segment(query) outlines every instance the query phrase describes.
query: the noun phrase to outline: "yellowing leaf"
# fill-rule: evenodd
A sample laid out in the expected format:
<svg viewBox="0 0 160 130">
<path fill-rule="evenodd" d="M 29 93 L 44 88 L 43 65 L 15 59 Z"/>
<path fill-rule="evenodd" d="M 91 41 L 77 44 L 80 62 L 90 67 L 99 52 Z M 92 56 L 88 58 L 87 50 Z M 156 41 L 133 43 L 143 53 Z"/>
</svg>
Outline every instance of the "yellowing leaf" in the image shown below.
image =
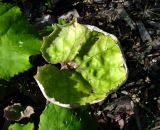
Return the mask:
<svg viewBox="0 0 160 130">
<path fill-rule="evenodd" d="M 125 62 L 120 48 L 118 44 L 118 41 L 115 36 L 93 28 L 80 24 L 73 20 L 71 23 L 63 26 L 55 25 L 55 30 L 48 36 L 44 38 L 43 45 L 41 49 L 43 56 L 49 63 L 55 64 L 60 63 L 61 65 L 61 70 L 58 70 L 55 66 L 51 65 L 47 65 L 39 68 L 36 76 L 35 77 L 39 85 L 41 90 L 46 98 L 53 103 L 66 107 L 69 107 L 74 104 L 79 105 L 84 105 L 88 103 L 94 103 L 103 100 L 110 91 L 117 88 L 119 86 L 126 80 L 127 70 Z"/>
</svg>

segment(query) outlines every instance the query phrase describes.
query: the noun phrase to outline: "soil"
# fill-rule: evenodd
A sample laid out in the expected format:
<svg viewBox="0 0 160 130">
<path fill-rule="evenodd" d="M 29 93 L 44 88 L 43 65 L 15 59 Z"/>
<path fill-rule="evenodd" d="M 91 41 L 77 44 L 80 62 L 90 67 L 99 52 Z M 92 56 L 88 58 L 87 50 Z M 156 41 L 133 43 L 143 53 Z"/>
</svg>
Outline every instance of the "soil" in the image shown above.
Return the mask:
<svg viewBox="0 0 160 130">
<path fill-rule="evenodd" d="M 95 114 L 97 120 L 102 130 L 160 130 L 160 85 L 159 87 L 160 80 L 160 7 L 160 0 L 71 0 L 41 0 L 43 1 L 35 0 L 1 0 L 1 1 L 15 4 L 19 6 L 24 14 L 28 19 L 28 21 L 36 27 L 38 31 L 41 31 L 44 27 L 58 22 L 58 18 L 65 17 L 69 22 L 74 16 L 78 18 L 79 23 L 94 25 L 105 31 L 113 34 L 118 38 L 125 57 L 128 69 L 128 77 L 126 82 L 115 91 L 108 95 L 106 99 L 103 102 L 95 104 L 91 106 Z M 10 90 L 5 98 L 0 101 L 0 128 L 4 130 L 8 124 L 13 122 L 6 120 L 3 116 L 3 109 L 9 105 L 18 102 L 25 106 L 31 105 L 35 111 L 31 118 L 38 128 L 39 116 L 44 109 L 46 102 L 33 77 L 36 73 L 36 67 L 45 64 L 45 62 L 41 55 L 30 57 L 30 61 L 35 67 L 26 72 L 16 76 L 9 81 L 5 81 L 1 80 L 0 83 L 2 85 L 10 88 Z M 30 119 L 24 119 L 20 122 L 26 122 Z M 66 13 L 70 12 L 70 14 Z"/>
</svg>

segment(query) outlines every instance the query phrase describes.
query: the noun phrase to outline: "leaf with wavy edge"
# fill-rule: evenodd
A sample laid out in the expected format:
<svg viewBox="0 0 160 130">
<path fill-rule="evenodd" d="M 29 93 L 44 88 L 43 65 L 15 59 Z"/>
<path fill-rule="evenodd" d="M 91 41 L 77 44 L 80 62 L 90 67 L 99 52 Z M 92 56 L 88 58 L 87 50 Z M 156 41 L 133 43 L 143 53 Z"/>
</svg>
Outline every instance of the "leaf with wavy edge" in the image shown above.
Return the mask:
<svg viewBox="0 0 160 130">
<path fill-rule="evenodd" d="M 39 68 L 37 75 L 35 77 L 45 97 L 51 102 L 65 107 L 69 107 L 74 104 L 83 105 L 89 103 L 94 103 L 104 99 L 107 93 L 116 88 L 123 83 L 126 79 L 127 69 L 125 65 L 125 61 L 123 57 L 122 53 L 118 44 L 118 40 L 112 35 L 104 32 L 100 30 L 96 31 L 91 27 L 87 27 L 76 22 L 77 21 L 73 21 L 65 26 L 55 25 L 55 30 L 48 36 L 44 38 L 44 42 L 41 50 L 45 59 L 52 64 L 61 63 L 62 67 L 61 68 L 62 70 L 59 70 L 55 67 L 50 65 L 44 66 Z M 64 71 L 63 69 L 68 69 Z"/>
<path fill-rule="evenodd" d="M 21 15 L 21 12 L 19 8 L 15 6 L 13 6 L 9 4 L 4 4 L 0 3 L 0 62 L 0 78 L 7 80 L 8 80 L 15 75 L 26 70 L 27 70 L 32 67 L 32 66 L 29 61 L 29 57 L 32 55 L 38 54 L 40 49 L 41 44 L 40 41 L 34 33 L 33 28 L 29 24 L 25 18 Z"/>
<path fill-rule="evenodd" d="M 69 24 L 64 25 L 60 25 L 56 24 L 54 27 L 54 31 L 48 36 L 44 37 L 44 41 L 42 47 L 41 46 L 41 51 L 46 61 L 50 62 L 54 64 L 62 62 L 70 61 L 74 59 L 81 47 L 86 41 L 86 38 L 89 38 L 91 32 L 85 27 L 82 25 L 78 24 L 78 23 L 73 21 Z"/>
</svg>

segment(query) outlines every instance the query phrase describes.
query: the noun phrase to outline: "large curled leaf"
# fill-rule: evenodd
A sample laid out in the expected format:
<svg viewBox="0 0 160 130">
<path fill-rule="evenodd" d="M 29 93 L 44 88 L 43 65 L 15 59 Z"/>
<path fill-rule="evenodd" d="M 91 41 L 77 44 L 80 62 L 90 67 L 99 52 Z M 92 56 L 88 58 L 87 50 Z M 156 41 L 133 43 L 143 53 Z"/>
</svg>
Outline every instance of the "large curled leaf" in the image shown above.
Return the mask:
<svg viewBox="0 0 160 130">
<path fill-rule="evenodd" d="M 0 3 L 0 62 L 0 78 L 8 80 L 11 77 L 32 67 L 29 61 L 29 57 L 32 55 L 38 54 L 39 53 L 40 45 L 41 47 L 40 41 L 37 37 L 33 32 L 33 28 L 31 27 L 27 21 L 21 14 L 21 12 L 19 8 L 15 6 L 13 6 L 9 4 L 4 4 Z"/>
<path fill-rule="evenodd" d="M 61 107 L 58 106 L 50 103 L 50 104 L 47 105 L 45 109 L 42 113 L 40 117 L 39 130 L 97 130 L 98 126 L 95 121 L 93 116 L 92 115 L 91 113 L 89 116 L 89 112 L 87 108 L 83 109 L 82 108 L 78 109 L 79 111 L 65 108 Z M 82 115 L 84 116 L 79 116 Z"/>
<path fill-rule="evenodd" d="M 8 129 L 9 130 L 34 130 L 34 124 L 33 123 L 23 124 L 16 123 L 11 125 L 10 125 Z"/>
<path fill-rule="evenodd" d="M 57 25 L 54 26 L 55 30 L 48 36 L 44 38 L 44 42 L 41 50 L 45 59 L 49 62 L 53 64 L 59 63 L 62 65 L 61 70 L 51 65 L 47 65 L 39 68 L 36 77 L 35 77 L 45 97 L 50 101 L 59 105 L 68 107 L 70 106 L 65 104 L 76 104 L 83 105 L 87 103 L 91 103 L 99 101 L 105 98 L 107 93 L 116 88 L 123 83 L 126 79 L 126 75 L 127 71 L 124 59 L 119 46 L 118 41 L 113 35 L 101 31 L 96 31 L 93 29 L 77 23 L 75 20 L 71 23 L 63 26 Z"/>
</svg>

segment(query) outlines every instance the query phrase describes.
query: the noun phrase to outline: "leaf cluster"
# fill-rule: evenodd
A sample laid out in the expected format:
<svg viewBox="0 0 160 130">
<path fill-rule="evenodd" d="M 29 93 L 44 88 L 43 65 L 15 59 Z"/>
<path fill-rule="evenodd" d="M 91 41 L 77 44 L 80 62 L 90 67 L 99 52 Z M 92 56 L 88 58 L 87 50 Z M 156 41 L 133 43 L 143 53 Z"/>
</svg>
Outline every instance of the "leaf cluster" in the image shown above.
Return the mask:
<svg viewBox="0 0 160 130">
<path fill-rule="evenodd" d="M 96 130 L 98 126 L 97 126 L 93 116 L 88 114 L 89 110 L 82 107 L 78 108 L 79 113 L 74 109 L 62 108 L 67 107 L 71 108 L 83 105 L 95 103 L 105 99 L 106 95 L 112 90 L 115 89 L 125 81 L 127 71 L 122 53 L 117 40 L 114 36 L 96 28 L 80 24 L 75 20 L 66 25 L 64 20 L 59 20 L 59 24 L 54 24 L 52 33 L 44 37 L 42 41 L 37 34 L 34 29 L 22 15 L 19 8 L 10 4 L 0 3 L 0 69 L 0 78 L 8 81 L 13 77 L 28 70 L 33 67 L 29 60 L 31 56 L 41 54 L 48 64 L 38 67 L 37 73 L 34 77 L 44 96 L 51 103 L 47 104 L 45 109 L 42 113 L 40 117 L 39 130 L 50 130 L 48 129 L 57 130 L 82 130 L 87 129 Z M 25 125 L 16 123 L 9 126 L 8 130 L 33 130 L 34 126 L 33 122 Z M 86 123 L 90 121 L 96 125 L 86 128 Z M 41 34 L 44 34 L 52 29 L 49 28 Z M 62 64 L 60 69 L 54 64 Z M 15 109 L 14 113 L 22 114 L 21 111 L 16 111 Z"/>
</svg>

